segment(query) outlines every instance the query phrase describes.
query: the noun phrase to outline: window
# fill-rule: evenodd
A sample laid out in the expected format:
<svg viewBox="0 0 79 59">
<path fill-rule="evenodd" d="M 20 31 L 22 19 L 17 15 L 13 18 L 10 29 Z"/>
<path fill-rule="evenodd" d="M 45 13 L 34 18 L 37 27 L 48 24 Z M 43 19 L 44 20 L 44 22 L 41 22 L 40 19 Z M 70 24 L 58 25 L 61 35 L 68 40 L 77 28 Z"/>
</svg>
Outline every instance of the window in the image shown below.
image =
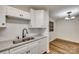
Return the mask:
<svg viewBox="0 0 79 59">
<path fill-rule="evenodd" d="M 55 31 L 54 30 L 54 22 L 49 21 L 49 32 Z"/>
</svg>

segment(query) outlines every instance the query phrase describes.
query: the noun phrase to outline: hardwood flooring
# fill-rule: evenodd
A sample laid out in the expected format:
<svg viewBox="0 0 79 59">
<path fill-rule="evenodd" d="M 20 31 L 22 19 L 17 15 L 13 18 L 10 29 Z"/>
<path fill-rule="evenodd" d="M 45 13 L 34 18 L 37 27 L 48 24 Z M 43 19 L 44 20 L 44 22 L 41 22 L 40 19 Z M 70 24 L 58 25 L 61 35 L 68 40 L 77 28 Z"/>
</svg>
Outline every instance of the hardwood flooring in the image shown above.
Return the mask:
<svg viewBox="0 0 79 59">
<path fill-rule="evenodd" d="M 79 43 L 72 42 L 64 40 L 57 38 L 55 40 L 50 42 L 49 45 L 50 52 L 48 53 L 53 54 L 79 54 Z"/>
</svg>

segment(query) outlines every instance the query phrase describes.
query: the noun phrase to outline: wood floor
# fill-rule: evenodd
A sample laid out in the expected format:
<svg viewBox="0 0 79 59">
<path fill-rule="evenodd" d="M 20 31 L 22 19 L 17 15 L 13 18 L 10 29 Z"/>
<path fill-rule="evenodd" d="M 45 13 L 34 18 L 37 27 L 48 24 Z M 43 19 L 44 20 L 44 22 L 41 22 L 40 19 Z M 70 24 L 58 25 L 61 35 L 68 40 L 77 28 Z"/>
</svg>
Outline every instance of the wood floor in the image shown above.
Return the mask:
<svg viewBox="0 0 79 59">
<path fill-rule="evenodd" d="M 72 42 L 64 40 L 58 38 L 56 39 L 55 40 L 50 42 L 49 44 L 50 54 L 79 54 L 79 43 Z"/>
</svg>

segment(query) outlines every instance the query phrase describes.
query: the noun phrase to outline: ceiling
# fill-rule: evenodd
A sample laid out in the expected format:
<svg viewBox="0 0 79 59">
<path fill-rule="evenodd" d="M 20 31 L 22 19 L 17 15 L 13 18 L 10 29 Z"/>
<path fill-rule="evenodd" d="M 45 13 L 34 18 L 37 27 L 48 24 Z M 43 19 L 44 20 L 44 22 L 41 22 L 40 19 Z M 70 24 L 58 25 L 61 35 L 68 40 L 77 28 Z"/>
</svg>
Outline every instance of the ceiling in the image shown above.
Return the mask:
<svg viewBox="0 0 79 59">
<path fill-rule="evenodd" d="M 50 17 L 57 18 L 62 18 L 66 16 L 67 16 L 67 12 L 70 11 L 72 12 L 72 15 L 77 16 L 79 16 L 79 5 L 21 5 L 26 8 L 27 7 L 28 7 L 36 9 L 48 9 L 49 11 L 49 13 Z"/>
</svg>

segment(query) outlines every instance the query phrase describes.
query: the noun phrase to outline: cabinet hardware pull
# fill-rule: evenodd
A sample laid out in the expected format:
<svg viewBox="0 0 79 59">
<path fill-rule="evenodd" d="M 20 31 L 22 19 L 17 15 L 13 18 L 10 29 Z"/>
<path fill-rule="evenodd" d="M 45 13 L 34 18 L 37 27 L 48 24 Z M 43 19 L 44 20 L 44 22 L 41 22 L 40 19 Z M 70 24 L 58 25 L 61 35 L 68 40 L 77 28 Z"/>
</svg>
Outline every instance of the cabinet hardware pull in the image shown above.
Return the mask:
<svg viewBox="0 0 79 59">
<path fill-rule="evenodd" d="M 20 16 L 22 16 L 21 13 Z"/>
<path fill-rule="evenodd" d="M 23 17 L 23 14 L 22 15 Z"/>
<path fill-rule="evenodd" d="M 2 23 L 2 25 L 5 25 L 5 23 Z"/>
<path fill-rule="evenodd" d="M 27 54 L 30 53 L 30 50 L 26 52 Z"/>
</svg>

